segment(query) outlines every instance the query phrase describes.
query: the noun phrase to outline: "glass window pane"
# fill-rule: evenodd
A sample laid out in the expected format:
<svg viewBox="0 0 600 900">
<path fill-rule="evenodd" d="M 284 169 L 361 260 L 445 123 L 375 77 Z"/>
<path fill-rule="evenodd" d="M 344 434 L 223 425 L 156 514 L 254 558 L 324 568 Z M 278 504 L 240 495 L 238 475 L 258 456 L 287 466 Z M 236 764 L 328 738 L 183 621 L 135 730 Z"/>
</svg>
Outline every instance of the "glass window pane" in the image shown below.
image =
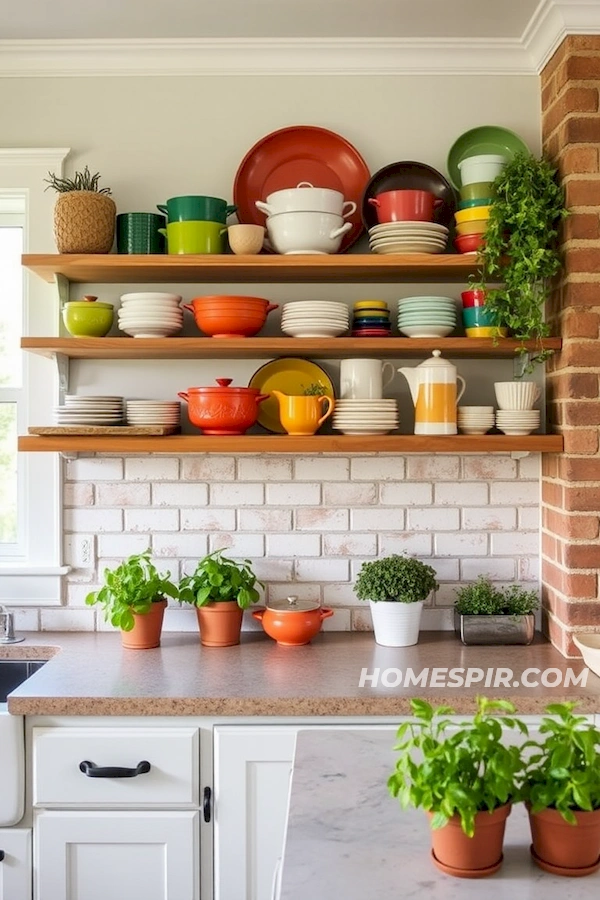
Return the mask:
<svg viewBox="0 0 600 900">
<path fill-rule="evenodd" d="M 20 349 L 22 325 L 23 274 L 21 264 L 21 257 L 23 246 L 23 231 L 22 227 L 0 226 L 0 387 L 22 387 L 22 365 Z"/>
<path fill-rule="evenodd" d="M 17 541 L 18 531 L 17 506 L 17 411 L 15 403 L 0 403 L 0 543 L 12 543 Z"/>
</svg>

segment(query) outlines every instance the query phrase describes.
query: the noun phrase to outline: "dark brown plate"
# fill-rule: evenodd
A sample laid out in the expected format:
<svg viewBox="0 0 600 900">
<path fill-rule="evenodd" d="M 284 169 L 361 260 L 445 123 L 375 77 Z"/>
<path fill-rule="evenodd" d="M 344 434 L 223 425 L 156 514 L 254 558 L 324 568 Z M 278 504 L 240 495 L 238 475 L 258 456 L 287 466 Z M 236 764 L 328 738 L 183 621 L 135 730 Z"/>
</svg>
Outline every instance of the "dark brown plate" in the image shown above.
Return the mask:
<svg viewBox="0 0 600 900">
<path fill-rule="evenodd" d="M 376 209 L 367 200 L 385 191 L 398 190 L 427 190 L 442 199 L 443 203 L 434 212 L 434 222 L 449 228 L 453 227 L 457 198 L 453 187 L 440 172 L 425 164 L 413 161 L 399 161 L 385 166 L 373 175 L 365 188 L 361 203 L 362 220 L 367 229 L 379 224 Z"/>
</svg>

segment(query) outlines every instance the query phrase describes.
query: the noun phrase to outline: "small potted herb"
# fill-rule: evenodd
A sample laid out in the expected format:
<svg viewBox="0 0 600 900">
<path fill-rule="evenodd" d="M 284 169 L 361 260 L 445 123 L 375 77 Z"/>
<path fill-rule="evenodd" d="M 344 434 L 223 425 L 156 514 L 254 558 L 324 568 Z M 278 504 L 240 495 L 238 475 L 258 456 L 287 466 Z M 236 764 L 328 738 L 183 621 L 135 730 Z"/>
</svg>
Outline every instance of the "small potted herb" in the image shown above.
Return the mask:
<svg viewBox="0 0 600 900">
<path fill-rule="evenodd" d="M 502 862 L 502 848 L 506 820 L 511 810 L 511 803 L 519 798 L 519 785 L 525 767 L 521 747 L 504 744 L 504 731 L 516 728 L 524 735 L 528 734 L 526 725 L 512 716 L 515 710 L 511 702 L 478 697 L 475 717 L 458 724 L 448 717 L 455 712 L 449 707 L 434 708 L 424 700 L 412 699 L 411 704 L 414 719 L 403 724 L 398 728 L 396 749 L 400 754 L 387 784 L 390 792 L 404 807 L 422 808 L 430 818 L 433 862 L 445 873 L 461 877 L 483 877 L 497 872 Z"/>
<path fill-rule="evenodd" d="M 575 703 L 549 704 L 539 729 L 540 737 L 531 739 L 524 746 L 529 752 L 523 789 L 523 796 L 528 806 L 532 839 L 531 853 L 534 860 L 541 868 L 559 875 L 587 875 L 600 869 L 600 731 L 584 717 L 574 715 Z"/>
<path fill-rule="evenodd" d="M 91 174 L 87 165 L 82 172 L 75 172 L 73 178 L 62 178 L 51 172 L 46 180 L 48 187 L 54 189 L 59 194 L 54 209 L 54 235 L 59 253 L 109 253 L 113 245 L 116 217 L 116 205 L 110 196 L 111 192 L 110 187 L 99 188 L 100 173 Z"/>
<path fill-rule="evenodd" d="M 489 578 L 481 576 L 476 582 L 466 585 L 458 590 L 454 610 L 454 625 L 456 634 L 465 645 L 503 645 L 516 644 L 527 645 L 533 641 L 535 630 L 535 612 L 539 607 L 539 597 L 534 590 L 526 590 L 517 584 L 504 589 L 493 585 Z"/>
<path fill-rule="evenodd" d="M 217 550 L 200 560 L 194 572 L 181 580 L 179 587 L 179 602 L 193 604 L 196 608 L 200 632 L 201 644 L 205 646 L 222 647 L 239 644 L 243 611 L 261 599 L 255 585 L 265 586 L 257 578 L 252 570 L 250 560 L 235 561 L 224 557 L 222 550 Z"/>
<path fill-rule="evenodd" d="M 88 606 L 98 604 L 103 607 L 105 617 L 113 626 L 121 629 L 123 647 L 130 649 L 149 649 L 160 646 L 160 638 L 164 613 L 167 603 L 166 597 L 178 598 L 178 589 L 170 580 L 170 573 L 160 574 L 150 559 L 150 549 L 143 553 L 131 556 L 113 570 L 105 569 L 104 574 L 105 585 L 98 591 L 88 594 L 85 601 Z"/>
<path fill-rule="evenodd" d="M 353 589 L 360 600 L 368 600 L 370 605 L 376 642 L 381 645 L 399 647 L 415 645 L 418 640 L 421 615 L 424 602 L 433 590 L 437 589 L 436 573 L 432 567 L 412 557 L 395 555 L 363 563 Z"/>
</svg>

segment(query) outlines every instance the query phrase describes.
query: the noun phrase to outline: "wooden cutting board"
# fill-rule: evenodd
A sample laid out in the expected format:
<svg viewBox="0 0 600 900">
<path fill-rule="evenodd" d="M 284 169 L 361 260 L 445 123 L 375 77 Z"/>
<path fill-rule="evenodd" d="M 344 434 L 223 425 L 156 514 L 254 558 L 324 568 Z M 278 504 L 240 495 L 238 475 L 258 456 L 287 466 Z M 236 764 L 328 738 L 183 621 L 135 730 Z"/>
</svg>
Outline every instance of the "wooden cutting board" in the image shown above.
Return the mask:
<svg viewBox="0 0 600 900">
<path fill-rule="evenodd" d="M 174 434 L 180 432 L 180 426 L 170 425 L 166 426 L 156 425 L 135 426 L 131 425 L 102 426 L 98 425 L 66 425 L 64 426 L 46 426 L 28 427 L 28 433 L 34 435 L 93 435 L 162 436 Z"/>
</svg>

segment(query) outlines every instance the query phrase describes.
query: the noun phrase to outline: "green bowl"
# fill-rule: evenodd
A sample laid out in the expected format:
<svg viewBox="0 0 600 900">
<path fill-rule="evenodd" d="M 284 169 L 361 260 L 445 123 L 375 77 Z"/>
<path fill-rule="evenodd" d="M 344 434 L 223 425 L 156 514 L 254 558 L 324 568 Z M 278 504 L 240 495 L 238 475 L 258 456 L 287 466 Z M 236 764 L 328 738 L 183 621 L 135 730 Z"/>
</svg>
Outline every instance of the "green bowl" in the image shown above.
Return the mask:
<svg viewBox="0 0 600 900">
<path fill-rule="evenodd" d="M 496 197 L 496 193 L 493 187 L 493 182 L 483 182 L 481 183 L 474 183 L 466 185 L 460 188 L 460 200 L 476 200 Z"/>
<path fill-rule="evenodd" d="M 68 333 L 75 337 L 104 337 L 110 330 L 113 323 L 114 310 L 112 305 L 107 303 L 92 303 L 88 301 L 73 301 L 65 304 L 63 308 L 63 321 Z"/>
<path fill-rule="evenodd" d="M 477 198 L 479 199 L 465 200 L 461 200 L 458 204 L 458 211 L 483 206 L 489 206 L 493 204 L 493 198 Z"/>
</svg>

